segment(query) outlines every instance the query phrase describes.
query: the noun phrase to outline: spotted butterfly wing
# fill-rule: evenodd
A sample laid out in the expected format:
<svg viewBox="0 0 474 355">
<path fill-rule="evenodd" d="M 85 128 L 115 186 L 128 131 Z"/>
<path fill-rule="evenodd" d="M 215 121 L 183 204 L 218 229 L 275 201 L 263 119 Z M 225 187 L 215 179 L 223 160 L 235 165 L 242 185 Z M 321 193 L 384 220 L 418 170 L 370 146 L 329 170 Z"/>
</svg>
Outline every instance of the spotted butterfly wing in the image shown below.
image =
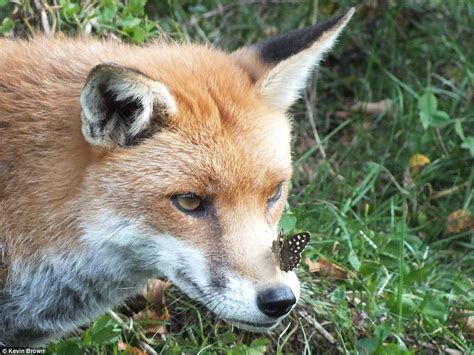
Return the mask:
<svg viewBox="0 0 474 355">
<path fill-rule="evenodd" d="M 301 255 L 304 250 L 308 244 L 310 240 L 310 234 L 306 232 L 299 233 L 292 236 L 286 240 L 284 237 L 282 232 L 280 232 L 279 236 L 273 243 L 273 250 L 275 254 L 279 260 L 281 270 L 287 272 L 294 270 L 298 265 L 301 260 Z"/>
</svg>

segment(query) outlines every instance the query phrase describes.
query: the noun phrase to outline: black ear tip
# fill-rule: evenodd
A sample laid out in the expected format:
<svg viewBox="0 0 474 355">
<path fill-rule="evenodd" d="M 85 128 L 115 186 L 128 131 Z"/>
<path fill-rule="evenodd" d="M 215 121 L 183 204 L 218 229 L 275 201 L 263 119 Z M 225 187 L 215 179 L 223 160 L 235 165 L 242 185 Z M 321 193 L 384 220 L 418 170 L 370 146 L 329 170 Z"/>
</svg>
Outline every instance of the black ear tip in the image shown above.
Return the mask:
<svg viewBox="0 0 474 355">
<path fill-rule="evenodd" d="M 266 63 L 274 64 L 286 59 L 310 46 L 315 42 L 326 32 L 340 27 L 344 24 L 351 18 L 355 11 L 355 7 L 351 7 L 342 14 L 331 18 L 324 22 L 319 23 L 315 25 L 291 31 L 285 34 L 279 35 L 260 42 L 253 46 L 258 50 L 261 59 Z"/>
</svg>

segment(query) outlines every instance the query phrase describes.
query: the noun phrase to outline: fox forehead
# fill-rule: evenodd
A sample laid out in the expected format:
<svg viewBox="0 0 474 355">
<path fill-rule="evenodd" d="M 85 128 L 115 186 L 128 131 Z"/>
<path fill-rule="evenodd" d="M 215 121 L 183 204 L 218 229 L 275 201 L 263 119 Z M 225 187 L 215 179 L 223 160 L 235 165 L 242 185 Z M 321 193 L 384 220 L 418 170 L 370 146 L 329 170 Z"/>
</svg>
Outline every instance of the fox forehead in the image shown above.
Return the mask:
<svg viewBox="0 0 474 355">
<path fill-rule="evenodd" d="M 137 176 L 135 181 L 147 181 L 160 190 L 160 194 L 169 195 L 191 191 L 196 193 L 207 194 L 223 191 L 231 193 L 247 191 L 260 191 L 273 187 L 280 182 L 289 180 L 291 176 L 290 129 L 286 120 L 282 118 L 279 125 L 274 120 L 265 127 L 257 127 L 242 134 L 237 133 L 225 127 L 215 131 L 201 127 L 194 130 L 174 128 L 160 132 L 150 139 L 133 149 L 122 149 L 113 154 L 109 162 L 110 168 L 114 170 L 114 174 L 108 174 L 111 178 L 115 175 L 120 179 L 124 174 Z M 255 120 L 261 119 L 261 125 L 271 120 L 267 117 L 256 117 Z M 116 175 L 118 169 L 124 173 Z"/>
</svg>

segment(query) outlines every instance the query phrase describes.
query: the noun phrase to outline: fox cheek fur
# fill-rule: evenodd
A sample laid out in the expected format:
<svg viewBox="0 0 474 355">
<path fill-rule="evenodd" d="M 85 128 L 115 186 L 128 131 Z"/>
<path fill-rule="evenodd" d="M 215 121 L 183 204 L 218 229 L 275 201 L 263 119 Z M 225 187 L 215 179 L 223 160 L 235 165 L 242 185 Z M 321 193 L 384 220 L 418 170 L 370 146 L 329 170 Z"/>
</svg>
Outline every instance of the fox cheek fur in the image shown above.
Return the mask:
<svg viewBox="0 0 474 355">
<path fill-rule="evenodd" d="M 39 38 L 28 41 L 1 39 L 0 47 L 0 246 L 8 274 L 0 295 L 0 344 L 15 346 L 42 345 L 85 324 L 140 290 L 149 278 L 166 276 L 192 298 L 197 299 L 219 316 L 241 327 L 256 331 L 272 329 L 299 299 L 299 284 L 295 274 L 282 272 L 271 250 L 291 179 L 290 124 L 286 112 L 297 98 L 311 72 L 333 45 L 355 11 L 350 10 L 319 25 L 290 32 L 241 49 L 229 54 L 203 46 L 159 43 L 141 47 L 85 39 Z M 179 203 L 184 196 L 198 198 L 198 208 L 188 209 Z"/>
</svg>

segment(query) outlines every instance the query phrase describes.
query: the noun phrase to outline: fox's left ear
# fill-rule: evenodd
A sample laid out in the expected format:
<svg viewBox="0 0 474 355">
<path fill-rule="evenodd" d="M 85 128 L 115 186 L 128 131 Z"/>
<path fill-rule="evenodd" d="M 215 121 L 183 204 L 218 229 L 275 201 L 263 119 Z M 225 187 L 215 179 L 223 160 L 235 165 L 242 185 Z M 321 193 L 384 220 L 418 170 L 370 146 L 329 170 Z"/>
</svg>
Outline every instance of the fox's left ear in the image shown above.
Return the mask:
<svg viewBox="0 0 474 355">
<path fill-rule="evenodd" d="M 286 34 L 276 36 L 250 46 L 244 47 L 236 51 L 231 56 L 250 74 L 262 96 L 266 98 L 273 107 L 283 110 L 288 109 L 297 99 L 301 90 L 305 87 L 306 82 L 312 70 L 321 60 L 326 52 L 331 49 L 340 33 L 355 12 L 355 8 L 350 8 L 345 14 L 334 17 L 323 23 L 305 28 L 292 31 Z"/>
</svg>

